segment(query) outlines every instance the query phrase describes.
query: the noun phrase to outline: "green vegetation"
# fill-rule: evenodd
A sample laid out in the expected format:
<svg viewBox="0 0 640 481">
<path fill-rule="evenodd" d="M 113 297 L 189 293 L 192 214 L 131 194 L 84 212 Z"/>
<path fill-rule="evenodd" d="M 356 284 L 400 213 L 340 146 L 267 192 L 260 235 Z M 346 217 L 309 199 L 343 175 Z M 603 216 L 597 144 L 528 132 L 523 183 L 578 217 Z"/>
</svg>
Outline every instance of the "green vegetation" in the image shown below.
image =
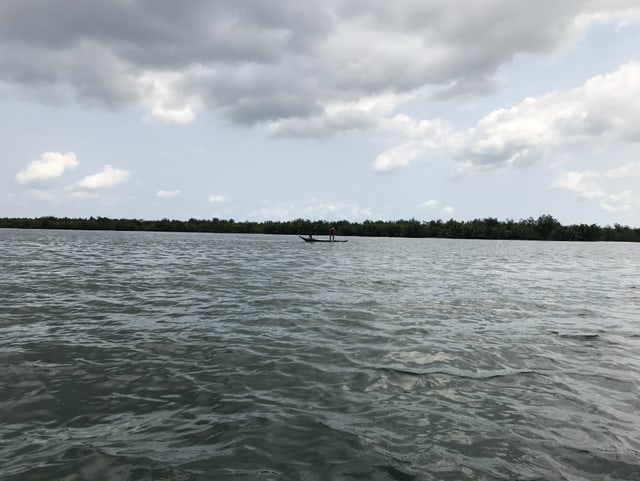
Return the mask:
<svg viewBox="0 0 640 481">
<path fill-rule="evenodd" d="M 477 219 L 470 221 L 441 220 L 419 221 L 414 219 L 391 221 L 367 221 L 355 223 L 344 220 L 334 222 L 299 219 L 290 221 L 240 222 L 215 218 L 208 220 L 190 219 L 186 221 L 164 219 L 160 220 L 114 219 L 103 217 L 77 218 L 59 218 L 50 216 L 37 218 L 0 218 L 0 228 L 61 229 L 95 230 L 147 231 L 278 234 L 327 235 L 331 225 L 336 226 L 338 236 L 416 237 L 535 240 L 582 241 L 615 241 L 640 242 L 640 229 L 618 225 L 602 227 L 594 224 L 562 225 L 550 215 L 542 215 L 536 219 L 530 218 L 517 221 L 509 220 L 503 221 L 493 218 Z"/>
</svg>

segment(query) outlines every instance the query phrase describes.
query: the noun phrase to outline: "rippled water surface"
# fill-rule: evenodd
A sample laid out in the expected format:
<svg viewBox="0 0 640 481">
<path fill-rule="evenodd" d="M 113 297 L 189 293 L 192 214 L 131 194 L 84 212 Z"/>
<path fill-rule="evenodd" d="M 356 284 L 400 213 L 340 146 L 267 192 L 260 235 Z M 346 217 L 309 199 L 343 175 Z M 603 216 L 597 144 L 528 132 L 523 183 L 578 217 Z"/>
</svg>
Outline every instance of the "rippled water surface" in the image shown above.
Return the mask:
<svg viewBox="0 0 640 481">
<path fill-rule="evenodd" d="M 0 230 L 0 480 L 640 480 L 640 244 L 350 238 L 346 244 L 306 244 L 296 237 L 152 233 Z"/>
</svg>

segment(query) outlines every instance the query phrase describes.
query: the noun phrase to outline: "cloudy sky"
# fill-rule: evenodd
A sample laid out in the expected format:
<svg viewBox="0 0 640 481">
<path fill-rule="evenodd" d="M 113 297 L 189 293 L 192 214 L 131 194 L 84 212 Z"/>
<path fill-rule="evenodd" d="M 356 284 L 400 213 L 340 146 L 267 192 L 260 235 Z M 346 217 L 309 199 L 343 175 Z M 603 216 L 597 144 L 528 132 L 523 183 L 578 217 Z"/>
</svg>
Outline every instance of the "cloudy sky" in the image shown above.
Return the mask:
<svg viewBox="0 0 640 481">
<path fill-rule="evenodd" d="M 0 217 L 53 215 L 75 217 L 101 216 L 151 219 L 230 218 L 237 220 L 337 219 L 468 219 L 490 217 L 516 220 L 548 213 L 564 223 L 584 223 L 640 225 L 640 4 L 635 0 L 366 0 L 1 0 L 0 5 L 0 98 L 2 154 L 0 165 Z"/>
</svg>

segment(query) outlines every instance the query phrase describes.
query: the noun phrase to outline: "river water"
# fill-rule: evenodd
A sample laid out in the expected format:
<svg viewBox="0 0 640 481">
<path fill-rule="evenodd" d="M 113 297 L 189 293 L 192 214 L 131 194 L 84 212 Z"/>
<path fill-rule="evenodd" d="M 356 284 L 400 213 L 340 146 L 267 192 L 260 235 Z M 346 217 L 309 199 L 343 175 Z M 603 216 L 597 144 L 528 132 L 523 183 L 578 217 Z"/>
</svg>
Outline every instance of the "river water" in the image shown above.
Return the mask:
<svg viewBox="0 0 640 481">
<path fill-rule="evenodd" d="M 399 480 L 640 480 L 640 244 L 574 243 L 424 239 L 349 238 L 348 243 L 308 244 L 293 236 L 13 230 L 0 230 L 0 480 Z"/>
</svg>

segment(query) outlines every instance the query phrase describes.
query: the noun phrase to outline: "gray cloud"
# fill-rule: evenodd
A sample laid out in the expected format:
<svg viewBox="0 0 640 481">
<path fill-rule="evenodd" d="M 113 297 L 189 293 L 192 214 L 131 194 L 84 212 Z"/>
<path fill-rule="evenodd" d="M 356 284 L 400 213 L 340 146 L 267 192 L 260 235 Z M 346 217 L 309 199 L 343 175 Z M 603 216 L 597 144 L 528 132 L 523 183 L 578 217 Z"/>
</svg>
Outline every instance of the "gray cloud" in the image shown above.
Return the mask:
<svg viewBox="0 0 640 481">
<path fill-rule="evenodd" d="M 228 62 L 255 61 L 271 61 L 281 55 L 281 51 L 300 50 L 310 39 L 325 34 L 331 23 L 330 17 L 322 12 L 322 7 L 317 1 L 302 2 L 270 0 L 237 2 L 232 0 L 190 0 L 184 3 L 171 0 L 90 0 L 83 2 L 72 0 L 59 0 L 52 2 L 37 0 L 7 0 L 0 5 L 0 41 L 37 46 L 47 50 L 69 49 L 83 42 L 94 42 L 107 46 L 121 59 L 141 63 L 144 67 L 173 68 L 193 63 L 217 61 Z"/>
<path fill-rule="evenodd" d="M 112 108 L 143 107 L 169 121 L 188 121 L 198 109 L 205 108 L 233 122 L 246 124 L 278 122 L 278 134 L 286 134 L 285 124 L 295 133 L 357 128 L 372 125 L 357 115 L 341 115 L 341 119 L 353 118 L 355 123 L 322 120 L 333 104 L 389 94 L 407 95 L 425 86 L 435 87 L 436 98 L 458 95 L 479 95 L 490 91 L 497 68 L 521 53 L 548 53 L 559 47 L 569 36 L 578 33 L 588 15 L 618 12 L 635 7 L 635 1 L 569 0 L 562 1 L 484 0 L 475 2 L 442 0 L 427 2 L 415 0 L 398 3 L 364 0 L 244 0 L 191 0 L 183 3 L 172 0 L 59 0 L 52 2 L 37 0 L 4 0 L 0 5 L 0 83 L 23 95 L 59 101 L 100 103 Z M 301 129 L 299 123 L 306 120 L 325 127 Z"/>
<path fill-rule="evenodd" d="M 312 82 L 291 75 L 288 69 L 280 69 L 270 65 L 251 64 L 236 68 L 223 66 L 200 77 L 185 82 L 187 91 L 193 89 L 199 92 L 206 107 L 237 123 L 248 124 L 276 119 L 317 115 L 322 109 L 319 103 L 319 93 Z"/>
</svg>

